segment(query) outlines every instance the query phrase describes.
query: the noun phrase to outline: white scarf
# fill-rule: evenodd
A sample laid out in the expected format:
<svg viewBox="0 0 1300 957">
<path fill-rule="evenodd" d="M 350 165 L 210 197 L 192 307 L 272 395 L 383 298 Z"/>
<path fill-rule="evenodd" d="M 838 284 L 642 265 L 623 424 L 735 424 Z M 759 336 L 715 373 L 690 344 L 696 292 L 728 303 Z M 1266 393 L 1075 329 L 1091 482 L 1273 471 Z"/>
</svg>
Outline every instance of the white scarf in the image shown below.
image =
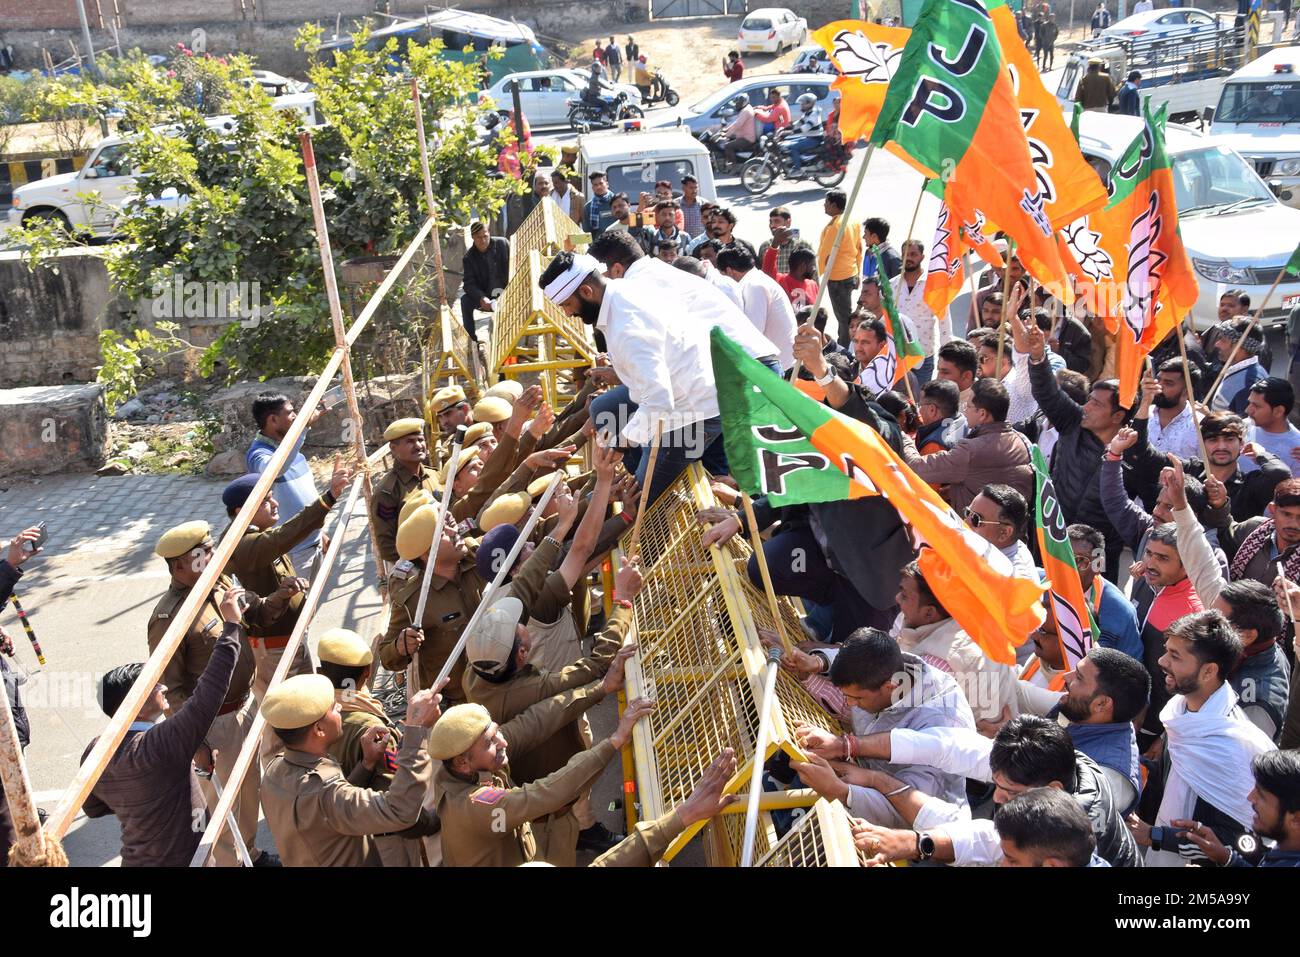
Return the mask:
<svg viewBox="0 0 1300 957">
<path fill-rule="evenodd" d="M 1187 711 L 1185 695 L 1175 695 L 1161 711 L 1160 717 L 1166 731 L 1171 761 L 1178 774 L 1201 799 L 1230 816 L 1245 828 L 1249 828 L 1253 820 L 1253 811 L 1246 797 L 1255 785 L 1250 763 L 1255 755 L 1276 749 L 1274 743 L 1237 708 L 1237 695 L 1225 681 L 1197 712 Z"/>
</svg>

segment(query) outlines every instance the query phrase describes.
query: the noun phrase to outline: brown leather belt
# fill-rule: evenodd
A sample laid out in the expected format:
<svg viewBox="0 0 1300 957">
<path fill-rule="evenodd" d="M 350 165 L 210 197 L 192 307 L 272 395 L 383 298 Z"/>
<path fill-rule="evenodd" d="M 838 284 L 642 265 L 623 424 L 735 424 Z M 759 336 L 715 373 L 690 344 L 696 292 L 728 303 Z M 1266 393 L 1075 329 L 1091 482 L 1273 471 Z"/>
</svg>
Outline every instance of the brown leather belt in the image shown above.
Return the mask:
<svg viewBox="0 0 1300 957">
<path fill-rule="evenodd" d="M 267 649 L 281 649 L 287 646 L 291 636 L 289 635 L 281 636 L 249 636 L 248 641 L 252 644 L 260 644 Z"/>
<path fill-rule="evenodd" d="M 246 691 L 237 701 L 223 705 L 218 712 L 218 716 L 222 716 L 236 711 L 240 709 L 248 699 L 249 695 Z"/>
</svg>

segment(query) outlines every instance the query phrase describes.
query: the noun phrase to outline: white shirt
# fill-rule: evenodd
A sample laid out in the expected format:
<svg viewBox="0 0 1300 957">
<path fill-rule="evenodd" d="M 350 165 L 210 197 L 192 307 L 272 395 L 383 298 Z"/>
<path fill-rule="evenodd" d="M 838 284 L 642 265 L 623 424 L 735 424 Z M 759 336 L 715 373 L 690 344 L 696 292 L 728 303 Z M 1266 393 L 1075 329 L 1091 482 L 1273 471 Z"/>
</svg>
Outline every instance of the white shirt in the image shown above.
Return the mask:
<svg viewBox="0 0 1300 957">
<path fill-rule="evenodd" d="M 759 269 L 751 268 L 738 282 L 742 300 L 743 311 L 757 330 L 777 346 L 779 363 L 783 369 L 790 369 L 794 364 L 793 343 L 797 324 L 792 304 L 782 287 L 773 279 Z"/>
<path fill-rule="evenodd" d="M 1151 445 L 1158 451 L 1165 453 L 1172 452 L 1184 460 L 1199 456 L 1199 446 L 1193 411 L 1190 403 L 1185 403 L 1183 409 L 1165 426 L 1161 426 L 1159 418 L 1160 409 L 1152 405 L 1149 412 L 1148 429 L 1148 437 Z"/>
<path fill-rule="evenodd" d="M 739 308 L 743 310 L 743 301 L 741 296 L 739 284 L 734 280 L 717 270 L 712 263 L 707 260 L 701 260 L 705 268 L 706 273 L 704 278 L 720 290 Z"/>
<path fill-rule="evenodd" d="M 1292 451 L 1300 446 L 1300 431 L 1287 420 L 1283 420 L 1287 430 L 1280 433 L 1272 433 L 1264 431 L 1248 419 L 1246 441 L 1256 443 L 1291 469 L 1293 477 L 1300 474 L 1300 462 L 1291 456 Z M 1243 455 L 1238 459 L 1238 468 L 1245 474 L 1259 469 L 1252 459 Z"/>
<path fill-rule="evenodd" d="M 624 280 L 634 280 L 645 287 L 645 294 L 654 301 L 671 303 L 673 312 L 679 321 L 701 326 L 707 343 L 708 331 L 717 325 L 752 358 L 766 358 L 778 355 L 778 347 L 755 329 L 741 309 L 718 288 L 719 284 L 705 280 L 653 257 L 643 256 L 624 273 Z"/>
<path fill-rule="evenodd" d="M 1151 11 L 1153 8 L 1153 0 L 1138 0 L 1133 9 L 1134 14 Z"/>
<path fill-rule="evenodd" d="M 607 280 L 596 327 L 604 332 L 613 367 L 638 408 L 620 432 L 625 442 L 649 446 L 657 423 L 662 422 L 664 434 L 718 415 L 719 411 L 709 349 L 708 328 L 678 321 L 675 312 L 663 299 L 646 296 L 633 281 Z"/>
<path fill-rule="evenodd" d="M 902 273 L 890 281 L 899 314 L 911 319 L 916 329 L 916 338 L 927 357 L 934 356 L 940 347 L 953 338 L 951 317 L 946 314 L 942 319 L 936 317 L 924 300 L 925 275 L 922 271 L 915 285 L 909 289 Z"/>
</svg>

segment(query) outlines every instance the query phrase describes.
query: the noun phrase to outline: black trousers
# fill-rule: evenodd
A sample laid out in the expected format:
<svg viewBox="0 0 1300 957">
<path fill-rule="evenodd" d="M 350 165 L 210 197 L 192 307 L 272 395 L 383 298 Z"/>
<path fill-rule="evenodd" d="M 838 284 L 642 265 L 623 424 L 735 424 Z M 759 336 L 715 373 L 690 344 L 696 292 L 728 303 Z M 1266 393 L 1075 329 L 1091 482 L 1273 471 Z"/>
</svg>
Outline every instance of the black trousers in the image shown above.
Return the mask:
<svg viewBox="0 0 1300 957">
<path fill-rule="evenodd" d="M 461 312 L 463 324 L 471 340 L 477 342 L 477 335 L 475 325 L 474 311 L 480 304 L 467 294 L 462 296 L 460 300 Z"/>
</svg>

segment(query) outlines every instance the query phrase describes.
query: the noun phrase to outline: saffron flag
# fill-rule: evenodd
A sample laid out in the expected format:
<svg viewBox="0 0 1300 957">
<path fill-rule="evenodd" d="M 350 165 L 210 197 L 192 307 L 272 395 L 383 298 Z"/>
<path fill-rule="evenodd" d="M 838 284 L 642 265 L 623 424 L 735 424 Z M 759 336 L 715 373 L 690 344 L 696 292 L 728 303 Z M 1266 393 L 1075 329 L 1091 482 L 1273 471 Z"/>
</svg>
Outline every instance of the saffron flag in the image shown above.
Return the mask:
<svg viewBox="0 0 1300 957">
<path fill-rule="evenodd" d="M 909 371 L 924 361 L 924 353 L 919 343 L 908 338 L 905 325 L 897 310 L 891 283 L 884 271 L 878 248 L 873 246 L 872 251 L 877 267 L 876 281 L 879 288 L 882 302 L 882 320 L 885 325 L 887 334 L 884 347 L 862 372 L 858 380 L 861 384 L 877 393 L 888 391 L 906 376 Z"/>
<path fill-rule="evenodd" d="M 1171 165 L 1164 143 L 1165 106 L 1152 116 L 1148 99 L 1144 105 L 1144 129 L 1112 168 L 1108 188 L 1111 198 L 1106 208 L 1089 216 L 1090 229 L 1097 234 L 1100 248 L 1112 262 L 1112 276 L 1124 284 L 1114 290 L 1118 323 L 1117 364 L 1121 406 L 1130 407 L 1135 397 L 1145 355 L 1179 324 L 1194 303 L 1200 289 L 1181 240 Z"/>
<path fill-rule="evenodd" d="M 884 101 L 888 85 L 896 70 L 911 31 L 905 28 L 887 27 L 859 20 L 840 20 L 828 24 L 812 33 L 812 40 L 823 47 L 840 72 L 832 87 L 840 93 L 840 130 L 847 144 L 870 136 Z"/>
<path fill-rule="evenodd" d="M 787 488 L 802 482 L 801 472 L 820 473 L 833 469 L 841 473 L 856 495 L 883 494 L 926 547 L 920 557 L 926 578 L 952 615 L 992 661 L 1014 665 L 1015 650 L 1044 619 L 1041 599 L 1045 589 L 1038 581 L 1015 576 L 1009 559 L 984 539 L 975 534 L 937 493 L 914 473 L 874 429 L 813 400 L 767 370 L 716 327 L 711 331 L 711 352 L 727 454 L 737 481 L 750 495 L 771 494 L 761 471 L 753 467 L 760 454 L 755 439 L 761 433 L 784 435 L 792 445 L 808 441 L 816 451 L 818 460 L 786 461 L 781 478 Z M 822 491 L 832 490 L 831 481 L 818 483 Z"/>
<path fill-rule="evenodd" d="M 1064 273 L 1044 195 L 1033 165 L 1019 107 L 990 14 L 982 0 L 926 0 L 889 87 L 871 138 L 876 144 L 894 143 L 931 177 L 943 177 L 946 197 L 955 209 L 980 209 L 992 223 L 1016 240 L 1022 264 L 1041 283 L 1059 287 Z"/>
<path fill-rule="evenodd" d="M 940 208 L 933 239 L 930 248 L 923 298 L 928 308 L 937 316 L 944 316 L 954 300 L 960 293 L 965 274 L 963 259 L 967 249 L 962 237 L 961 223 L 950 207 L 945 203 Z"/>
<path fill-rule="evenodd" d="M 1056 623 L 1065 672 L 1072 671 L 1099 639 L 1099 631 L 1091 615 L 1082 587 L 1059 500 L 1042 453 L 1036 444 L 1031 449 L 1031 460 L 1036 476 L 1036 530 L 1043 566 L 1049 585 L 1049 607 Z"/>
</svg>

